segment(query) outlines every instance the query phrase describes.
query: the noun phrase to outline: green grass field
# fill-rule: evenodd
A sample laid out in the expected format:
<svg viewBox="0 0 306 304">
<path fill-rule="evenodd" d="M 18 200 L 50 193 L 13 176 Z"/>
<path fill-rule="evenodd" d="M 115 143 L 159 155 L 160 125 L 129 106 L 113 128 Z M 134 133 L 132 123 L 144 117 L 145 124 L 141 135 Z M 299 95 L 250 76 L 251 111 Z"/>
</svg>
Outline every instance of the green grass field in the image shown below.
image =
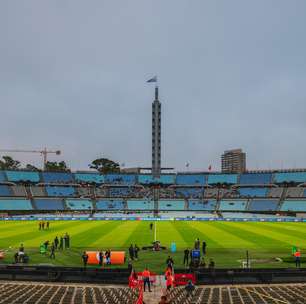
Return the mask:
<svg viewBox="0 0 306 304">
<path fill-rule="evenodd" d="M 192 247 L 195 239 L 199 237 L 201 241 L 205 240 L 207 244 L 207 259 L 214 258 L 217 267 L 241 267 L 240 260 L 244 259 L 246 250 L 248 250 L 252 261 L 252 267 L 289 267 L 294 265 L 290 261 L 291 246 L 296 245 L 300 247 L 303 254 L 306 250 L 306 223 L 283 223 L 229 222 L 189 222 L 168 221 L 164 222 L 157 222 L 157 239 L 161 241 L 162 245 L 169 247 L 172 241 L 177 244 L 177 252 L 173 254 L 167 250 L 162 252 L 140 251 L 138 261 L 133 264 L 139 270 L 148 265 L 152 271 L 163 271 L 165 267 L 165 261 L 169 253 L 173 256 L 176 268 L 183 267 L 183 249 Z M 149 228 L 149 222 L 139 221 L 50 221 L 50 230 L 38 231 L 38 222 L 32 222 L 18 221 L 14 222 L 0 222 L 0 250 L 7 250 L 5 259 L 0 263 L 12 263 L 13 255 L 22 242 L 29 256 L 31 264 L 48 264 L 72 266 L 81 266 L 81 253 L 86 249 L 99 250 L 109 249 L 113 250 L 120 249 L 127 250 L 130 244 L 136 244 L 140 247 L 150 244 L 154 237 L 153 233 Z M 53 241 L 55 236 L 63 235 L 67 231 L 71 237 L 71 249 L 56 253 L 56 260 L 50 260 L 48 256 L 40 255 L 38 246 L 46 240 Z M 278 257 L 290 259 L 286 262 L 278 262 L 274 259 Z"/>
</svg>

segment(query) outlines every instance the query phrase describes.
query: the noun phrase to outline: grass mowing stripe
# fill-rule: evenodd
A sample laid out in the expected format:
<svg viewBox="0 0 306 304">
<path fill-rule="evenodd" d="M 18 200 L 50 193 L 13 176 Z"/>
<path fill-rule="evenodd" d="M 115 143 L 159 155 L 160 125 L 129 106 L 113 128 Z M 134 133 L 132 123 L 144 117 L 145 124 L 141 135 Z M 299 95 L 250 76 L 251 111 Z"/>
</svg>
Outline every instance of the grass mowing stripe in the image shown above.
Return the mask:
<svg viewBox="0 0 306 304">
<path fill-rule="evenodd" d="M 88 223 L 87 227 L 84 228 L 86 229 L 80 229 L 76 230 L 73 234 L 71 232 L 73 245 L 77 247 L 97 247 L 98 244 L 95 244 L 96 240 L 110 233 L 116 227 L 119 223 L 115 221 L 93 221 Z"/>
<path fill-rule="evenodd" d="M 133 223 L 134 225 L 134 229 L 123 245 L 124 247 L 128 248 L 131 244 L 135 245 L 136 244 L 140 247 L 146 246 L 147 245 L 151 245 L 154 239 L 154 229 L 151 231 L 147 222 L 143 221 L 138 221 Z"/>
<path fill-rule="evenodd" d="M 2 246 L 2 244 L 9 244 L 9 246 L 16 246 L 21 245 L 19 244 L 23 242 L 26 243 L 28 247 L 34 245 L 38 246 L 40 244 L 39 240 L 44 241 L 48 240 L 49 239 L 51 241 L 50 235 L 52 234 L 52 240 L 58 232 L 67 229 L 65 228 L 70 229 L 72 224 L 71 222 L 59 222 L 55 227 L 55 225 L 51 228 L 48 230 L 38 231 L 35 226 L 33 226 L 34 230 L 35 231 L 29 231 L 22 233 L 23 229 L 20 226 L 18 230 L 15 230 L 15 234 L 7 237 L 1 237 L 0 240 L 0 246 Z"/>
<path fill-rule="evenodd" d="M 105 250 L 107 246 L 110 249 L 122 248 L 127 239 L 133 231 L 134 228 L 131 221 L 121 221 L 119 224 L 118 221 L 116 226 L 115 226 L 105 234 L 94 242 L 92 244 L 96 246 L 102 246 Z"/>
<path fill-rule="evenodd" d="M 243 247 L 246 248 L 259 248 L 257 247 L 264 248 L 277 246 L 280 247 L 287 247 L 286 243 L 270 238 L 266 236 L 267 234 L 263 235 L 262 233 L 256 233 L 256 229 L 252 229 L 252 232 L 248 229 L 244 229 L 246 223 L 242 223 L 244 224 L 242 226 L 238 226 L 239 223 L 222 222 L 223 225 L 219 228 L 230 232 L 233 234 L 237 234 L 241 238 L 246 240 L 252 243 L 252 247 Z"/>
<path fill-rule="evenodd" d="M 178 230 L 174 228 L 173 223 L 175 222 L 169 221 L 159 221 L 161 222 L 156 222 L 157 226 L 157 239 L 162 243 L 160 244 L 169 248 L 171 243 L 175 242 L 178 248 L 186 247 L 186 243 Z"/>
<path fill-rule="evenodd" d="M 197 229 L 193 228 L 189 222 L 185 222 L 177 221 L 175 224 L 176 228 L 181 235 L 185 242 L 188 247 L 193 248 L 194 246 L 195 239 L 198 238 L 203 241 L 205 239 L 206 243 L 213 247 L 219 247 L 219 244 L 212 238 L 201 229 Z"/>
<path fill-rule="evenodd" d="M 300 240 L 304 240 L 306 237 L 306 232 L 289 229 L 285 226 L 287 225 L 278 226 L 280 225 L 275 225 L 275 223 L 263 223 L 260 225 L 266 227 L 270 230 L 274 231 L 291 236 L 295 238 L 299 238 Z"/>
<path fill-rule="evenodd" d="M 266 247 L 284 247 L 282 248 L 287 247 L 291 245 L 292 244 L 292 240 L 290 239 L 284 238 L 282 234 L 273 232 L 268 230 L 269 229 L 263 229 L 259 223 L 253 223 L 250 222 L 246 223 L 224 223 L 227 224 L 232 224 L 236 229 L 236 227 L 248 233 L 252 238 L 253 241 L 258 240 L 257 245 L 263 248 L 262 243 Z"/>
</svg>

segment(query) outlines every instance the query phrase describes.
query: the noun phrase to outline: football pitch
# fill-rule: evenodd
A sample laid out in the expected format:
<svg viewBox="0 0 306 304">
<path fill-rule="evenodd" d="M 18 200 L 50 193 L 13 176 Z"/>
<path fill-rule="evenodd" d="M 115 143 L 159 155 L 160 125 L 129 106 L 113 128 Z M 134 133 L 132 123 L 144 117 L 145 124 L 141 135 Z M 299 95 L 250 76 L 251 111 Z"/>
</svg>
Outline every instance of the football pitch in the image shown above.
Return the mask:
<svg viewBox="0 0 306 304">
<path fill-rule="evenodd" d="M 139 260 L 134 262 L 134 267 L 140 271 L 147 265 L 152 271 L 161 272 L 165 269 L 165 262 L 168 255 L 173 256 L 176 268 L 183 268 L 183 250 L 187 248 L 192 249 L 196 237 L 207 242 L 207 253 L 206 262 L 213 258 L 217 267 L 241 267 L 241 260 L 245 259 L 247 249 L 249 253 L 252 267 L 294 267 L 291 251 L 293 245 L 300 247 L 303 258 L 306 248 L 306 223 L 231 222 L 168 221 L 157 221 L 156 226 L 156 235 L 162 246 L 166 246 L 167 250 L 156 252 L 145 250 L 139 251 Z M 30 264 L 49 264 L 65 266 L 82 266 L 81 255 L 84 250 L 125 250 L 128 258 L 128 246 L 136 244 L 140 247 L 150 245 L 154 239 L 154 230 L 150 230 L 148 221 L 51 221 L 49 230 L 38 231 L 38 221 L 1 221 L 0 226 L 0 249 L 5 251 L 5 257 L 0 263 L 12 263 L 14 254 L 22 242 L 25 247 L 25 252 L 30 256 Z M 55 260 L 51 260 L 48 255 L 39 254 L 39 246 L 48 239 L 51 243 L 55 237 L 63 236 L 66 232 L 70 235 L 71 249 L 62 251 L 57 251 Z M 169 249 L 172 242 L 176 243 L 177 251 L 173 254 Z"/>
</svg>

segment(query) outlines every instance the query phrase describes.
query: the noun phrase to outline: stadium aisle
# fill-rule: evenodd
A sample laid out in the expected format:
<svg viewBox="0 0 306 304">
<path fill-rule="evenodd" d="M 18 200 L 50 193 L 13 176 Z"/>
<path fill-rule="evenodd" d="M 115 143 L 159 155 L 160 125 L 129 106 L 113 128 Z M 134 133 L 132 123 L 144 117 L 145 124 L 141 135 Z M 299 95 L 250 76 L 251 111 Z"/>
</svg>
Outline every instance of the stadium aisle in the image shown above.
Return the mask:
<svg viewBox="0 0 306 304">
<path fill-rule="evenodd" d="M 155 282 L 153 286 L 151 286 L 152 293 L 146 291 L 144 294 L 144 302 L 147 304 L 154 304 L 158 303 L 166 288 L 165 284 L 165 280 L 163 275 L 159 275 L 161 276 L 156 276 L 156 284 Z"/>
</svg>

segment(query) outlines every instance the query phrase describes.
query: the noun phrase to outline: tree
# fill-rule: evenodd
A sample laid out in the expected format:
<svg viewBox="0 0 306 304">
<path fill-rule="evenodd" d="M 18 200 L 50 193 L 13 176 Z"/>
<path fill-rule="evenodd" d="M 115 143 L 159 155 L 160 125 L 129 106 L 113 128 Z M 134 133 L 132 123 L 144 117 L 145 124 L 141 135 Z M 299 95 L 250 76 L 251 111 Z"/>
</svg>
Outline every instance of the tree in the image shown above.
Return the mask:
<svg viewBox="0 0 306 304">
<path fill-rule="evenodd" d="M 45 165 L 45 171 L 62 172 L 70 172 L 70 170 L 67 166 L 65 162 L 66 161 L 57 162 L 53 162 L 47 161 L 47 163 Z"/>
<path fill-rule="evenodd" d="M 16 160 L 9 156 L 3 156 L 1 160 L 0 158 L 0 169 L 3 170 L 15 170 L 19 169 L 20 165 L 20 162 Z"/>
<path fill-rule="evenodd" d="M 93 161 L 92 162 L 89 166 L 91 169 L 95 169 L 101 173 L 102 174 L 116 173 L 120 173 L 120 164 L 106 158 L 100 158 Z"/>
<path fill-rule="evenodd" d="M 25 168 L 28 172 L 29 171 L 37 172 L 42 171 L 40 169 L 30 164 L 27 164 Z"/>
</svg>

